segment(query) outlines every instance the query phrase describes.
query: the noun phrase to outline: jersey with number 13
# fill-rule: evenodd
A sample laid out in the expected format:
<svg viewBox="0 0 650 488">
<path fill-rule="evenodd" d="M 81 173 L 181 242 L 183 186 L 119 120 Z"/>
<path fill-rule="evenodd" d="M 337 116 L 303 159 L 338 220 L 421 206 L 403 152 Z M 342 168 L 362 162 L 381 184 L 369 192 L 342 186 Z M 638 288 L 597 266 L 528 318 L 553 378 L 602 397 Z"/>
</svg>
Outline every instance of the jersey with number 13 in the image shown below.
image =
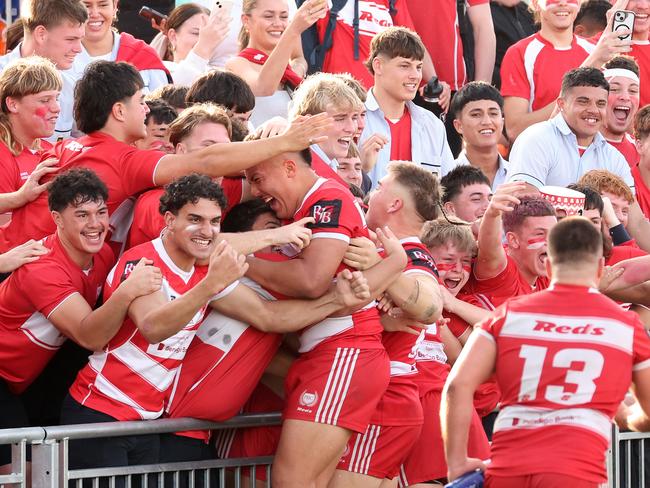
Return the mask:
<svg viewBox="0 0 650 488">
<path fill-rule="evenodd" d="M 508 301 L 488 320 L 480 324 L 479 333 L 497 343 L 496 379 L 502 391 L 501 411 L 495 424 L 490 471 L 493 475 L 515 476 L 539 473 L 557 473 L 597 482 L 606 481 L 605 456 L 611 433 L 611 420 L 630 386 L 633 370 L 650 367 L 650 340 L 636 314 L 623 311 L 612 301 L 591 288 L 555 284 L 547 290 Z"/>
</svg>

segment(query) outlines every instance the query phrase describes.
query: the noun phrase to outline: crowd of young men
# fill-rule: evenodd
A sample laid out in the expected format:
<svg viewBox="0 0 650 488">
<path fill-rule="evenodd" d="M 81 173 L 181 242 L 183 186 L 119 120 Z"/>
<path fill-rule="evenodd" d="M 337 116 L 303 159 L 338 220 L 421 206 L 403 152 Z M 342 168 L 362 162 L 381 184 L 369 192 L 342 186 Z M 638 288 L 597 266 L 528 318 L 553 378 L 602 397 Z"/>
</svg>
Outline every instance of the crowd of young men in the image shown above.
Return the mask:
<svg viewBox="0 0 650 488">
<path fill-rule="evenodd" d="M 650 71 L 646 50 L 649 26 L 646 0 L 617 0 L 602 21 L 606 28 L 586 39 L 573 32 L 580 0 L 531 0 L 541 31 L 512 45 L 501 62 L 501 91 L 491 85 L 494 39 L 486 0 L 470 0 L 467 12 L 475 38 L 474 82 L 466 71 L 458 38 L 453 53 L 436 46 L 440 36 L 459 35 L 458 29 L 426 31 L 424 1 L 347 2 L 334 21 L 338 25 L 320 71 L 295 86 L 287 120 L 274 118 L 256 128 L 247 122 L 257 98 L 243 79 L 229 71 L 209 71 L 188 88 L 170 85 L 150 93 L 163 71 L 90 56 L 82 44 L 90 10 L 103 7 L 94 0 L 33 0 L 22 43 L 0 60 L 0 207 L 3 224 L 0 237 L 0 429 L 40 424 L 34 404 L 49 399 L 48 419 L 70 424 L 186 417 L 222 421 L 240 412 L 283 411 L 282 427 L 220 432 L 197 431 L 70 441 L 69 466 L 76 469 L 274 454 L 271 482 L 277 488 L 418 487 L 441 485 L 477 468 L 486 471 L 486 487 L 597 486 L 606 481 L 605 456 L 613 419 L 623 429 L 650 431 L 650 324 L 647 262 L 650 249 L 650 116 L 643 95 Z M 436 69 L 444 83 L 438 109 L 448 110 L 445 126 L 418 94 Z M 637 15 L 632 31 L 612 31 L 613 11 L 628 9 Z M 88 351 L 80 364 L 59 365 L 53 358 L 66 347 Z M 0 445 L 0 474 L 11 470 L 11 449 Z M 362 56 L 338 55 L 354 42 Z M 446 0 L 438 23 L 454 17 Z M 282 0 L 256 0 L 255 9 Z M 462 139 L 462 151 L 453 151 L 453 138 Z M 316 23 L 321 36 L 331 18 Z M 636 401 L 622 403 L 631 386 Z M 301 9 L 323 8 L 310 0 Z"/>
</svg>

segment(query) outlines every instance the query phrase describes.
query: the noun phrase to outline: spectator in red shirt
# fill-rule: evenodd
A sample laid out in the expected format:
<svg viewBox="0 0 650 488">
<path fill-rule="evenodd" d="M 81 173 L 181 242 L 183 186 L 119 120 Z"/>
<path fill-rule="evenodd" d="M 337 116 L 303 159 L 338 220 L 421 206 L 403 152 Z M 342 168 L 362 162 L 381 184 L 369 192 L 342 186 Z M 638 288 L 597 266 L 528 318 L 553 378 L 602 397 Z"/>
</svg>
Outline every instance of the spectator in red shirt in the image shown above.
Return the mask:
<svg viewBox="0 0 650 488">
<path fill-rule="evenodd" d="M 406 0 L 416 30 L 422 38 L 424 44 L 430 54 L 439 79 L 449 84 L 454 92 L 459 90 L 464 84 L 470 81 L 466 71 L 456 0 Z M 471 24 L 474 41 L 474 73 L 473 80 L 492 81 L 496 47 L 496 39 L 490 9 L 489 0 L 470 0 L 466 3 L 467 7 L 466 13 Z"/>
<path fill-rule="evenodd" d="M 513 195 L 520 194 L 526 188 L 522 182 L 503 184 L 493 196 L 480 224 L 478 239 L 478 254 L 474 266 L 472 280 L 469 285 L 471 293 L 483 293 L 495 308 L 511 297 L 530 293 L 546 288 L 549 282 L 546 272 L 545 263 L 547 255 L 547 234 L 557 222 L 555 210 L 551 204 L 538 195 L 525 195 L 518 198 Z M 503 245 L 503 234 L 505 230 L 506 246 Z"/>
<path fill-rule="evenodd" d="M 41 138 L 52 136 L 60 108 L 57 100 L 62 87 L 61 77 L 52 62 L 44 58 L 33 56 L 14 61 L 3 70 L 0 76 L 0 159 L 3 163 L 0 173 L 0 193 L 18 192 L 38 164 L 43 151 L 52 146 Z M 21 199 L 17 199 L 17 207 L 27 203 L 26 195 Z"/>
<path fill-rule="evenodd" d="M 610 86 L 606 115 L 601 133 L 609 143 L 623 154 L 631 168 L 635 167 L 639 161 L 639 155 L 634 140 L 630 135 L 639 106 L 639 93 L 640 89 L 639 68 L 636 62 L 628 56 L 617 56 L 604 65 L 604 75 Z"/>
</svg>

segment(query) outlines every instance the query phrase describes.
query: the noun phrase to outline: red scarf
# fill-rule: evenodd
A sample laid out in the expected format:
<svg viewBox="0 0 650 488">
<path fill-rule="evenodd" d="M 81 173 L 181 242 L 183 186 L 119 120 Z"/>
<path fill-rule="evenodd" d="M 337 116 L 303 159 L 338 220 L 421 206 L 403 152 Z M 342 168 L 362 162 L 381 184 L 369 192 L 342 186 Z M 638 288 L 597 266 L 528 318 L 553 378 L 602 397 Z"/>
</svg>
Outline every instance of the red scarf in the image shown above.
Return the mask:
<svg viewBox="0 0 650 488">
<path fill-rule="evenodd" d="M 147 70 L 156 69 L 165 71 L 169 77 L 169 73 L 154 49 L 143 41 L 135 38 L 130 34 L 122 32 L 120 35 L 120 43 L 116 59 L 116 61 L 124 61 L 129 63 L 139 70 Z"/>
<path fill-rule="evenodd" d="M 269 56 L 265 53 L 259 50 L 251 48 L 246 48 L 238 54 L 238 56 L 258 65 L 264 65 Z M 281 82 L 287 85 L 292 89 L 297 88 L 304 79 L 299 75 L 288 65 L 286 66 Z"/>
</svg>

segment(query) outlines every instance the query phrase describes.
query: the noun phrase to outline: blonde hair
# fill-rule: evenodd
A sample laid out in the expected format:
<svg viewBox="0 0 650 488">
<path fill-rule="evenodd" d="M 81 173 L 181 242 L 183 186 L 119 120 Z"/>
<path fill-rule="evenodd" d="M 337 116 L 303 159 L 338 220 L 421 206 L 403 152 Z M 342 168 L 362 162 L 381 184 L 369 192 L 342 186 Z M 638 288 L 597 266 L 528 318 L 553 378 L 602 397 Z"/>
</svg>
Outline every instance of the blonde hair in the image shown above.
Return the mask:
<svg viewBox="0 0 650 488">
<path fill-rule="evenodd" d="M 477 253 L 477 244 L 469 224 L 459 223 L 451 223 L 444 219 L 439 219 L 426 222 L 423 227 L 420 238 L 423 243 L 427 248 L 431 249 L 451 244 L 455 246 L 459 251 L 465 252 L 473 256 Z"/>
<path fill-rule="evenodd" d="M 203 103 L 193 105 L 182 112 L 180 116 L 169 125 L 169 139 L 171 144 L 175 146 L 180 142 L 189 136 L 190 133 L 199 125 L 206 122 L 223 125 L 227 130 L 230 139 L 232 136 L 232 125 L 225 109 L 218 105 L 210 103 Z"/>
<path fill-rule="evenodd" d="M 242 26 L 239 33 L 238 38 L 239 46 L 240 50 L 244 50 L 248 46 L 250 39 L 250 34 L 242 22 Z M 252 11 L 256 8 L 257 4 L 257 0 L 243 0 L 242 5 L 242 15 L 250 16 Z"/>
<path fill-rule="evenodd" d="M 8 97 L 19 99 L 25 96 L 51 90 L 61 91 L 63 83 L 61 76 L 55 66 L 50 60 L 37 56 L 30 56 L 12 61 L 0 74 L 0 141 L 8 147 L 12 154 L 16 156 L 20 154 L 24 148 L 15 138 L 12 131 L 9 116 L 10 112 L 6 101 Z M 38 146 L 30 149 L 35 149 L 40 146 L 40 139 L 36 139 Z"/>
<path fill-rule="evenodd" d="M 300 115 L 314 115 L 326 111 L 327 105 L 332 105 L 337 109 L 348 111 L 359 111 L 363 109 L 363 104 L 353 89 L 349 86 L 338 76 L 328 73 L 316 73 L 306 78 L 294 93 L 292 102 L 290 108 L 290 119 Z"/>
<path fill-rule="evenodd" d="M 360 158 L 360 153 L 357 145 L 353 142 L 351 142 L 348 149 L 347 156 L 346 154 L 346 159 L 349 159 Z"/>
</svg>

